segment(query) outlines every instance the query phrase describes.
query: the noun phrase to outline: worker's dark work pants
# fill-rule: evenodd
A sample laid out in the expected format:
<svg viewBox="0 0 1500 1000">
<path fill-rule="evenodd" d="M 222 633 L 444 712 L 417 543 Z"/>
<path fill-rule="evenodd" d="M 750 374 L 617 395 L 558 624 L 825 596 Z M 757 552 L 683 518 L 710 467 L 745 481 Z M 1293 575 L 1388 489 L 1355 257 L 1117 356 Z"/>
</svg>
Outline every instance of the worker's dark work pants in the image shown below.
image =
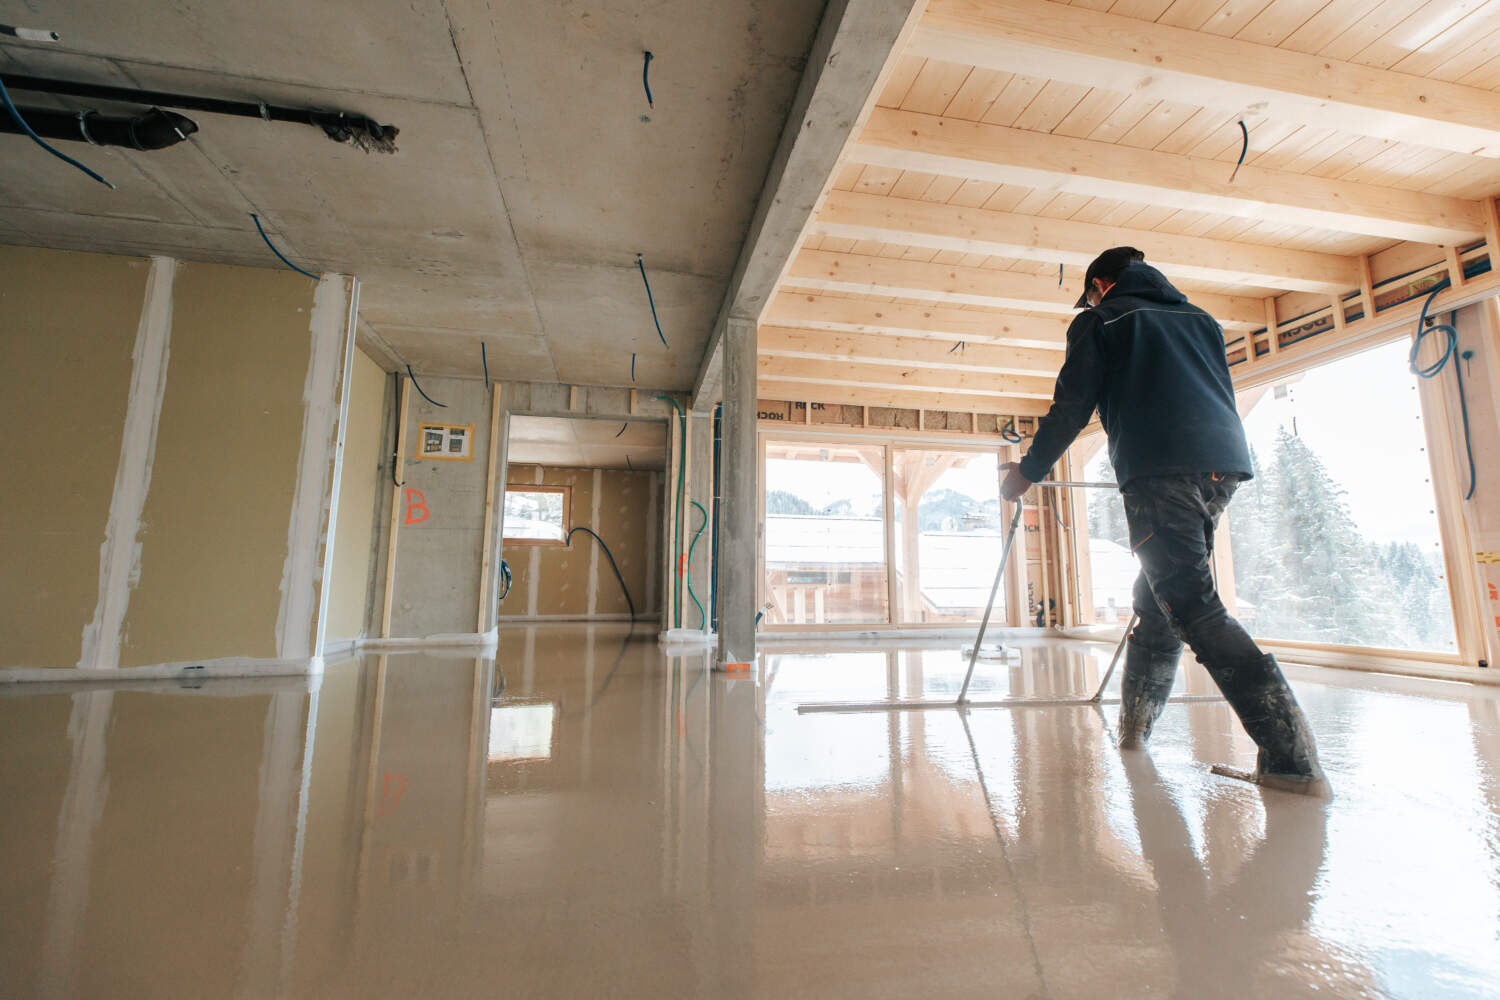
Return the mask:
<svg viewBox="0 0 1500 1000">
<path fill-rule="evenodd" d="M 1234 475 L 1193 474 L 1135 478 L 1122 489 L 1131 545 L 1143 568 L 1134 586 L 1134 606 L 1141 619 L 1130 641 L 1150 655 L 1130 658 L 1127 673 L 1135 662 L 1157 675 L 1148 686 L 1156 700 L 1164 700 L 1184 638 L 1240 718 L 1247 732 L 1268 756 L 1268 764 L 1283 773 L 1307 773 L 1311 739 L 1296 739 L 1291 716 L 1301 714 L 1274 657 L 1264 655 L 1241 625 L 1229 615 L 1218 594 L 1211 566 L 1215 528 L 1240 482 Z"/>
</svg>

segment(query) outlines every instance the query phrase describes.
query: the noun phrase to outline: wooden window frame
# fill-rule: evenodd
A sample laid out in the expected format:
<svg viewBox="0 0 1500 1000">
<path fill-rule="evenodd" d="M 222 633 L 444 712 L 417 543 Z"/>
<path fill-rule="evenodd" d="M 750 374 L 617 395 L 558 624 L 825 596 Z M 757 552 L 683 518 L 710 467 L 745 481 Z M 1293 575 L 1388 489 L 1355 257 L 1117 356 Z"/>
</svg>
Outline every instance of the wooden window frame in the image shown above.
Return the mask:
<svg viewBox="0 0 1500 1000">
<path fill-rule="evenodd" d="M 506 493 L 552 493 L 561 494 L 563 498 L 562 518 L 563 522 L 563 536 L 562 540 L 513 537 L 503 533 L 503 521 L 504 515 L 502 506 L 502 543 L 508 545 L 550 547 L 565 547 L 569 544 L 568 537 L 571 527 L 571 485 L 551 485 L 516 483 L 507 484 Z"/>
</svg>

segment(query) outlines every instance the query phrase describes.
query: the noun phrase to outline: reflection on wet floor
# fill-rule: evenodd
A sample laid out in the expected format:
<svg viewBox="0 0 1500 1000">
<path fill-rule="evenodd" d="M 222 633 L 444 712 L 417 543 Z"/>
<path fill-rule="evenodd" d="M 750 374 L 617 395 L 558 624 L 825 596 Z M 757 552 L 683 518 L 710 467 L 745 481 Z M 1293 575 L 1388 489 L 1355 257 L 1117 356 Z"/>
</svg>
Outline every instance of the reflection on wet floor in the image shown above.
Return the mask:
<svg viewBox="0 0 1500 1000">
<path fill-rule="evenodd" d="M 1305 669 L 1291 675 L 1319 736 L 1338 799 L 1328 806 L 1210 776 L 1209 762 L 1252 763 L 1253 749 L 1221 702 L 1172 705 L 1162 717 L 1150 755 L 1120 755 L 1109 740 L 1113 706 L 798 715 L 801 702 L 953 696 L 967 665 L 958 648 L 833 646 L 768 650 L 755 679 L 709 675 L 705 656 L 667 657 L 643 629 L 558 626 L 506 630 L 496 659 L 430 651 L 368 656 L 329 666 L 323 677 L 95 687 L 17 686 L 0 694 L 0 839 L 8 853 L 0 888 L 0 996 L 1039 996 L 1495 996 L 1500 968 L 1500 691 Z M 1091 695 L 1111 648 L 1039 639 L 1017 661 L 981 663 L 974 697 Z M 1178 682 L 1184 692 L 1213 691 L 1196 666 Z"/>
</svg>

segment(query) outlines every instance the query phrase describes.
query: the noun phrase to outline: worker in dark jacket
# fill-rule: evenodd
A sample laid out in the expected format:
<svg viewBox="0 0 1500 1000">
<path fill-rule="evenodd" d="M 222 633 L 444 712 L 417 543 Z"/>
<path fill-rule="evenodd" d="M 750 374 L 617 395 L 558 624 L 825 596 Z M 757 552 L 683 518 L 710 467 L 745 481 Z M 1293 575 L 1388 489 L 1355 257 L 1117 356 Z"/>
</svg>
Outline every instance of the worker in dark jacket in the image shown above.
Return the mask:
<svg viewBox="0 0 1500 1000">
<path fill-rule="evenodd" d="M 1319 765 L 1312 733 L 1274 657 L 1263 653 L 1220 601 L 1210 564 L 1216 524 L 1240 483 L 1252 476 L 1248 446 L 1236 406 L 1220 325 L 1177 290 L 1132 247 L 1119 247 L 1101 253 L 1088 268 L 1079 313 L 1068 330 L 1066 358 L 1056 383 L 1053 403 L 1022 462 L 1007 464 L 1002 492 L 1012 502 L 1047 474 L 1098 409 L 1123 498 L 1131 545 L 1142 566 L 1132 597 L 1140 621 L 1128 640 L 1119 733 L 1121 749 L 1143 748 L 1170 692 L 1184 638 L 1219 687 L 1259 749 L 1257 770 L 1251 774 L 1217 766 L 1214 771 L 1272 787 L 1324 796 L 1332 794 Z"/>
</svg>

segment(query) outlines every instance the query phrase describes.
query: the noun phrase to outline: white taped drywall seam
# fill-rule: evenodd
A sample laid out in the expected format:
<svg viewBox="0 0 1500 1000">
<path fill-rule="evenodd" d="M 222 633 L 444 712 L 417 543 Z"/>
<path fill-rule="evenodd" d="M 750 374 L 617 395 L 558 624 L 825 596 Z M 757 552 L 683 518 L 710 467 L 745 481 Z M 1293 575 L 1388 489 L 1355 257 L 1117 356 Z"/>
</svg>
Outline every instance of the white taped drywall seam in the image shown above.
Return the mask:
<svg viewBox="0 0 1500 1000">
<path fill-rule="evenodd" d="M 345 327 L 345 312 L 348 302 L 345 280 L 342 275 L 325 275 L 318 283 L 309 325 L 311 348 L 302 399 L 304 415 L 295 489 L 289 515 L 287 554 L 283 566 L 276 632 L 278 658 L 292 658 L 312 655 L 312 621 L 317 599 L 318 543 L 328 481 L 336 417 L 336 381 L 341 355 L 339 338 Z"/>
<path fill-rule="evenodd" d="M 336 534 L 348 425 L 360 284 L 357 278 L 350 277 L 349 288 L 344 354 L 339 385 L 339 402 L 335 449 L 331 473 L 332 479 L 322 540 L 323 560 L 313 655 L 325 655 L 328 608 L 333 582 Z"/>
<path fill-rule="evenodd" d="M 598 575 L 599 569 L 599 544 L 590 544 L 590 553 L 587 596 L 587 614 L 593 617 L 597 612 L 599 585 Z M 592 473 L 591 489 L 590 528 L 602 535 L 600 516 L 602 485 L 602 469 L 595 468 Z"/>
<path fill-rule="evenodd" d="M 131 591 L 139 580 L 141 549 L 139 535 L 143 510 L 149 488 L 167 372 L 172 320 L 172 298 L 177 262 L 167 257 L 152 257 L 132 357 L 132 371 L 120 453 L 105 533 L 100 553 L 99 598 L 92 621 L 84 627 L 79 668 L 97 670 L 118 668 L 123 625 Z"/>
</svg>

